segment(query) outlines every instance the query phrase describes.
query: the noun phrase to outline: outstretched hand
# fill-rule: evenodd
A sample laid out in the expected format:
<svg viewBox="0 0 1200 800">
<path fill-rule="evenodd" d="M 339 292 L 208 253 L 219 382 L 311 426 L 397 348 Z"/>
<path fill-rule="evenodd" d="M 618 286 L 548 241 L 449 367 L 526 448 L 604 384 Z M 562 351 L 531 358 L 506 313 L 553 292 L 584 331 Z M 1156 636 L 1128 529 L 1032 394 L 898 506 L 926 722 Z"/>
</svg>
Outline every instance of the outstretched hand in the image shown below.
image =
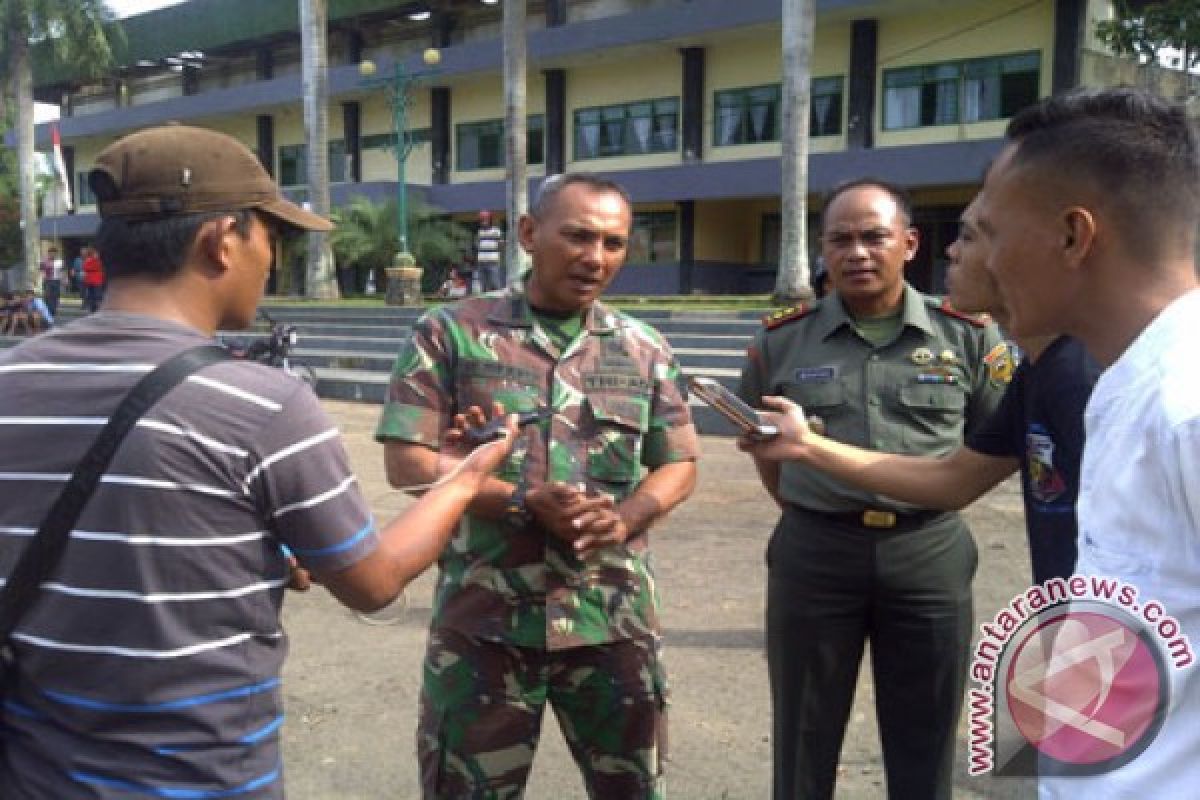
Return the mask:
<svg viewBox="0 0 1200 800">
<path fill-rule="evenodd" d="M 768 461 L 785 461 L 802 459 L 805 453 L 807 443 L 813 434 L 801 407 L 787 398 L 776 396 L 763 396 L 762 403 L 768 409 L 759 413 L 763 422 L 778 427 L 779 435 L 766 439 L 762 439 L 744 435 L 738 439 L 737 445 L 739 449 L 757 458 Z"/>
<path fill-rule="evenodd" d="M 477 406 L 472 406 L 463 413 L 455 415 L 449 428 L 444 435 L 440 453 L 439 473 L 456 472 L 471 477 L 481 483 L 509 457 L 519 428 L 517 414 L 505 414 L 503 406 L 499 403 L 494 403 L 490 416 Z M 498 431 L 498 438 L 475 446 L 466 432 L 472 429 L 481 429 L 495 418 L 503 418 L 503 424 Z"/>
</svg>

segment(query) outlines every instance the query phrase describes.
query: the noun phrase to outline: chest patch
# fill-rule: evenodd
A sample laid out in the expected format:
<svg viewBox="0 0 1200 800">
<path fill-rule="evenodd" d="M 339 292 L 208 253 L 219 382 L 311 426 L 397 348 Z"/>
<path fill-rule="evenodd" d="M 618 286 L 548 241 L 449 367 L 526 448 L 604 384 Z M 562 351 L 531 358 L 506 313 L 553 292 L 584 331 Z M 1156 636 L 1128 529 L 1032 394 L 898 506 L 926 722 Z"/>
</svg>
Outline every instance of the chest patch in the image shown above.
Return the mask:
<svg viewBox="0 0 1200 800">
<path fill-rule="evenodd" d="M 583 375 L 583 387 L 585 391 L 604 390 L 619 390 L 645 392 L 651 389 L 651 381 L 639 374 L 629 372 L 602 371 Z"/>
<path fill-rule="evenodd" d="M 459 363 L 459 372 L 462 377 L 512 381 L 524 384 L 534 385 L 538 384 L 538 373 L 533 370 L 505 363 L 473 360 L 465 360 Z"/>
<path fill-rule="evenodd" d="M 831 366 L 811 367 L 805 367 L 796 369 L 794 375 L 794 381 L 799 384 L 816 384 L 833 382 L 837 375 L 837 366 Z"/>
</svg>

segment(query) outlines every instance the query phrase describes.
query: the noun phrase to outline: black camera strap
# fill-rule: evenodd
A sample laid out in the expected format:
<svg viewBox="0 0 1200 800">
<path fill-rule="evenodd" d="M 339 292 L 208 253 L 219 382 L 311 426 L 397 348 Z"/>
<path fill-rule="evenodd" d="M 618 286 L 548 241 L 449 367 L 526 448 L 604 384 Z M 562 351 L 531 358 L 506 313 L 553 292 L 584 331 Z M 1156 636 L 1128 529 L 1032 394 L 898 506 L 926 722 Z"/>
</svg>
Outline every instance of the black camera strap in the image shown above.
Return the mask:
<svg viewBox="0 0 1200 800">
<path fill-rule="evenodd" d="M 78 464 L 28 546 L 23 551 L 0 594 L 0 648 L 7 648 L 9 637 L 21 619 L 36 600 L 40 586 L 57 567 L 65 551 L 69 536 L 124 437 L 156 402 L 190 374 L 206 366 L 230 358 L 227 351 L 215 345 L 202 345 L 184 351 L 170 358 L 138 381 L 113 412 L 91 447 Z"/>
</svg>

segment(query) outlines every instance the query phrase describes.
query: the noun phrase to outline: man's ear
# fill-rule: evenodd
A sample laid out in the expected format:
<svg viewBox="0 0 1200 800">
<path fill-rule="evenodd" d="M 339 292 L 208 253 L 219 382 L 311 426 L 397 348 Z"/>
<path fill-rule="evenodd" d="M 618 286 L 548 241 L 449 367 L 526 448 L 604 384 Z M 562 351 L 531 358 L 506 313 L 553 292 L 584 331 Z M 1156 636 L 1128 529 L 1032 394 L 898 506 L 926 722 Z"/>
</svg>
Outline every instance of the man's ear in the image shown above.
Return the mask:
<svg viewBox="0 0 1200 800">
<path fill-rule="evenodd" d="M 918 229 L 914 226 L 910 226 L 905 229 L 904 237 L 905 245 L 905 262 L 911 261 L 915 256 L 918 250 L 920 237 Z"/>
<path fill-rule="evenodd" d="M 1081 206 L 1071 206 L 1062 212 L 1060 225 L 1061 251 L 1065 262 L 1070 269 L 1078 269 L 1090 255 L 1096 238 L 1097 230 L 1097 219 L 1093 212 Z"/>
<path fill-rule="evenodd" d="M 215 273 L 227 271 L 231 265 L 229 246 L 231 243 L 229 237 L 237 235 L 235 219 L 229 215 L 203 222 L 198 229 L 193 243 L 192 252 L 205 269 Z"/>
<path fill-rule="evenodd" d="M 518 221 L 518 240 L 522 247 L 527 253 L 531 253 L 533 248 L 533 239 L 536 226 L 536 220 L 529 214 L 523 214 Z"/>
</svg>

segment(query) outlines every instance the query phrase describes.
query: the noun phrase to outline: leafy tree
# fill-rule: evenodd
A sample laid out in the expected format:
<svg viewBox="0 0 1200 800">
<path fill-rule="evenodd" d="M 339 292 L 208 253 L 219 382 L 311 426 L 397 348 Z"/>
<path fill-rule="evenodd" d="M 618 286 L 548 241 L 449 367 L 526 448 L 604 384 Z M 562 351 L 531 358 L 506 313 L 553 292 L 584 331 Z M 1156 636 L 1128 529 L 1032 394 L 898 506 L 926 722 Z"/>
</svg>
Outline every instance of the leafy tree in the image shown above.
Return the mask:
<svg viewBox="0 0 1200 800">
<path fill-rule="evenodd" d="M 336 226 L 329 238 L 338 263 L 352 268 L 356 274 L 356 287 L 362 287 L 370 274 L 375 273 L 379 284 L 385 268 L 391 265 L 399 246 L 399 239 L 396 227 L 396 202 L 392 200 L 378 204 L 362 196 L 356 196 L 346 205 L 334 210 L 331 214 Z M 410 196 L 408 201 L 409 223 L 409 249 L 418 264 L 424 268 L 423 291 L 431 292 L 442 282 L 451 264 L 459 261 L 472 244 L 472 233 L 467 227 L 449 218 L 437 209 Z"/>
<path fill-rule="evenodd" d="M 1193 71 L 1200 63 L 1200 0 L 1161 0 L 1149 2 L 1131 2 L 1127 0 L 1118 0 L 1115 4 L 1113 19 L 1097 22 L 1096 30 L 1097 37 L 1116 54 L 1135 57 L 1142 63 L 1159 64 L 1162 51 L 1169 49 L 1178 51 L 1180 55 L 1172 65 L 1182 71 Z"/>
<path fill-rule="evenodd" d="M 101 77 L 113 60 L 113 45 L 123 39 L 104 0 L 0 0 L 0 29 L 3 33 L 1 68 L 6 86 L 10 87 L 15 101 L 17 154 L 21 219 L 24 223 L 23 238 L 24 257 L 13 278 L 18 287 L 28 286 L 38 261 L 39 242 L 34 165 L 34 114 L 32 48 L 35 44 L 44 51 L 52 63 L 69 65 L 74 73 L 86 78 Z"/>
</svg>

